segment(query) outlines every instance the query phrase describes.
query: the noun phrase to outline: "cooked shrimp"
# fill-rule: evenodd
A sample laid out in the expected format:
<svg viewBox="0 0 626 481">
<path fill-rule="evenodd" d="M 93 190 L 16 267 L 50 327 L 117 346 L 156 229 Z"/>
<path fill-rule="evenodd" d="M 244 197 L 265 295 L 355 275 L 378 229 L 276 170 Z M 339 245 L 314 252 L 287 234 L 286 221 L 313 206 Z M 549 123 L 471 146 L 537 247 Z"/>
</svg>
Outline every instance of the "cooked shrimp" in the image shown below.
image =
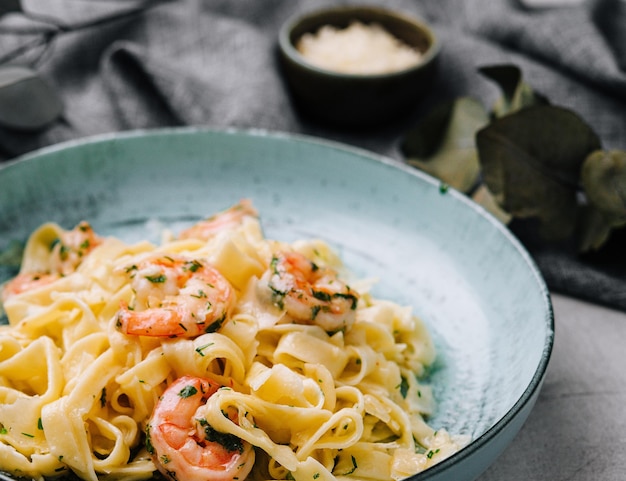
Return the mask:
<svg viewBox="0 0 626 481">
<path fill-rule="evenodd" d="M 5 284 L 2 289 L 0 300 L 4 302 L 14 295 L 22 293 L 41 286 L 47 285 L 60 278 L 60 274 L 40 273 L 34 273 L 26 272 L 19 274 Z"/>
<path fill-rule="evenodd" d="M 5 284 L 2 290 L 2 303 L 14 295 L 48 284 L 59 278 L 73 273 L 89 253 L 96 247 L 102 243 L 102 239 L 95 233 L 89 223 L 82 220 L 74 229 L 62 232 L 59 237 L 51 246 L 50 259 L 50 270 L 45 272 L 22 272 Z"/>
<path fill-rule="evenodd" d="M 194 337 L 204 333 L 218 330 L 227 320 L 235 300 L 234 289 L 221 273 L 203 260 L 189 259 L 179 256 L 160 255 L 149 258 L 125 269 L 132 278 L 131 285 L 135 294 L 133 307 L 123 305 L 118 314 L 117 326 L 126 334 L 160 337 Z"/>
<path fill-rule="evenodd" d="M 285 310 L 286 314 L 296 323 L 318 325 L 328 332 L 350 329 L 356 317 L 355 312 L 358 300 L 358 293 L 352 290 L 337 277 L 337 273 L 329 267 L 320 267 L 303 255 L 295 252 L 282 252 L 273 256 L 269 269 L 263 276 L 261 285 L 267 285 L 271 292 L 272 300 L 276 306 Z"/>
<path fill-rule="evenodd" d="M 230 230 L 241 225 L 243 221 L 246 217 L 258 217 L 258 213 L 249 199 L 242 199 L 239 203 L 234 205 L 229 208 L 206 219 L 201 221 L 180 233 L 179 238 L 183 239 L 192 238 L 206 240 L 210 239 L 218 233 L 226 230 Z"/>
<path fill-rule="evenodd" d="M 52 252 L 53 259 L 51 272 L 56 272 L 62 275 L 67 275 L 75 271 L 86 255 L 90 253 L 93 249 L 102 243 L 102 239 L 94 232 L 90 224 L 83 220 L 73 229 L 62 233 L 58 241 L 53 245 Z"/>
<path fill-rule="evenodd" d="M 201 415 L 196 415 L 197 411 L 221 386 L 212 380 L 189 376 L 185 376 L 178 379 L 168 387 L 158 402 L 147 427 L 147 448 L 160 472 L 168 479 L 175 481 L 191 481 L 200 480 L 221 481 L 244 480 L 253 467 L 255 456 L 254 448 L 248 443 L 231 434 L 215 431 Z"/>
</svg>

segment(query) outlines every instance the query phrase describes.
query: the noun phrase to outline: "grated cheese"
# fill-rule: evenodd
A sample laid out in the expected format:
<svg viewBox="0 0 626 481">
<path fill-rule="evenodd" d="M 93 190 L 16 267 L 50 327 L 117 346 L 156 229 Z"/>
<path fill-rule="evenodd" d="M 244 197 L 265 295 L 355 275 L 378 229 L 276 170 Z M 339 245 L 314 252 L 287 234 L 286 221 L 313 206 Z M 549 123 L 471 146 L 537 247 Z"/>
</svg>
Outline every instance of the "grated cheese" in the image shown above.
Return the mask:
<svg viewBox="0 0 626 481">
<path fill-rule="evenodd" d="M 384 74 L 406 69 L 419 63 L 421 59 L 421 53 L 407 45 L 392 35 L 378 24 L 364 24 L 355 20 L 347 28 L 341 29 L 328 25 L 321 27 L 317 32 L 304 34 L 297 43 L 296 47 L 306 60 L 317 67 L 342 73 L 355 74 Z"/>
</svg>

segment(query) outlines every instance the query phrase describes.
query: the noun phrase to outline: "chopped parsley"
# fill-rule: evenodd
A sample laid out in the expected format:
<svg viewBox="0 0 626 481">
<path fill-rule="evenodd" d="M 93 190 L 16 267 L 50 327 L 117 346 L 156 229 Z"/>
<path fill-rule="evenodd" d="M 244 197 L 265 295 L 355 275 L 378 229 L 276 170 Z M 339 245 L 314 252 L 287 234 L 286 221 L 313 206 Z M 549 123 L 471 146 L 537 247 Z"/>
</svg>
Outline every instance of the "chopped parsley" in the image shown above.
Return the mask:
<svg viewBox="0 0 626 481">
<path fill-rule="evenodd" d="M 206 349 L 214 344 L 215 343 L 211 342 L 198 347 L 195 350 L 199 355 L 204 357 L 205 354 L 202 352 Z"/>
<path fill-rule="evenodd" d="M 69 247 L 63 244 L 60 244 L 59 254 L 62 261 L 64 261 L 68 259 L 70 250 Z"/>
<path fill-rule="evenodd" d="M 201 288 L 196 295 L 193 294 L 190 296 L 195 297 L 199 299 L 206 298 L 207 298 L 207 295 Z"/>
<path fill-rule="evenodd" d="M 167 279 L 167 277 L 163 274 L 158 274 L 160 275 L 150 276 L 145 276 L 145 278 L 149 281 L 153 283 L 165 283 Z"/>
<path fill-rule="evenodd" d="M 226 318 L 226 314 L 224 313 L 221 318 L 208 325 L 204 330 L 205 333 L 210 333 L 218 331 L 220 329 Z"/>
<path fill-rule="evenodd" d="M 348 293 L 336 293 L 332 295 L 334 296 L 333 297 L 345 298 L 344 299 L 352 301 L 350 309 L 354 311 L 357 307 L 358 302 L 358 298 L 356 295 Z"/>
<path fill-rule="evenodd" d="M 279 258 L 275 256 L 273 256 L 271 261 L 270 264 L 272 271 L 275 275 L 280 275 L 281 272 L 280 272 L 278 268 Z"/>
<path fill-rule="evenodd" d="M 406 398 L 409 388 L 409 384 L 407 379 L 403 376 L 401 376 L 401 382 L 399 386 L 400 392 L 403 398 Z M 419 390 L 418 392 L 418 397 L 419 395 Z"/>
<path fill-rule="evenodd" d="M 352 465 L 353 465 L 352 470 L 345 474 L 348 475 L 354 473 L 354 472 L 358 467 L 357 462 L 355 456 L 352 455 L 351 457 Z"/>
<path fill-rule="evenodd" d="M 193 260 L 186 263 L 186 267 L 191 273 L 198 271 L 201 267 L 202 269 L 202 264 L 198 261 L 197 260 Z"/>
<path fill-rule="evenodd" d="M 57 237 L 51 242 L 49 246 L 49 250 L 52 251 L 55 247 L 58 243 L 59 245 L 61 241 L 60 238 Z"/>
<path fill-rule="evenodd" d="M 204 429 L 205 437 L 206 441 L 218 443 L 230 452 L 236 451 L 242 454 L 243 450 L 243 444 L 241 439 L 234 435 L 229 433 L 224 433 L 217 431 L 210 425 L 206 419 L 202 418 L 197 420 Z"/>
<path fill-rule="evenodd" d="M 312 293 L 313 297 L 319 300 L 326 302 L 330 302 L 331 300 L 331 294 L 327 293 L 328 292 L 312 290 Z"/>
<path fill-rule="evenodd" d="M 288 292 L 280 289 L 273 285 L 271 279 L 268 285 L 269 288 L 272 292 L 271 297 L 274 304 L 280 309 L 284 309 L 284 299 Z"/>
<path fill-rule="evenodd" d="M 151 436 L 150 429 L 151 427 L 149 423 L 146 427 L 146 438 L 145 443 L 146 449 L 149 454 L 153 454 L 155 453 L 155 449 L 151 441 Z"/>
<path fill-rule="evenodd" d="M 427 455 L 426 455 L 428 459 L 432 459 L 432 457 L 436 454 L 440 452 L 440 449 L 436 449 L 435 451 L 431 450 L 428 451 Z"/>
<path fill-rule="evenodd" d="M 195 387 L 191 385 L 186 385 L 178 394 L 179 396 L 183 398 L 187 398 L 192 396 L 198 393 L 198 391 Z"/>
</svg>

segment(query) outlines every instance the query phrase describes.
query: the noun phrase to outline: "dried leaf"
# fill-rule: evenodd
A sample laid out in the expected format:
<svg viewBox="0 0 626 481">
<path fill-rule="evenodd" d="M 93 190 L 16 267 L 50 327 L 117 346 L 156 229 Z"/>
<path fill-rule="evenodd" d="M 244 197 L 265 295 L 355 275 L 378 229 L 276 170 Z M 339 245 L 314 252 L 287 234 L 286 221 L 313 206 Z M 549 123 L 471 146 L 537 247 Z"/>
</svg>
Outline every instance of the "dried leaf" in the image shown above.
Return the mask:
<svg viewBox="0 0 626 481">
<path fill-rule="evenodd" d="M 581 181 L 588 201 L 600 210 L 611 216 L 626 219 L 626 152 L 617 150 L 607 151 L 598 150 L 590 154 L 584 161 L 581 171 Z"/>
<path fill-rule="evenodd" d="M 523 218 L 533 217 L 539 220 L 542 235 L 546 238 L 555 240 L 567 238 L 574 232 L 578 207 L 577 196 L 580 168 L 587 155 L 600 147 L 600 141 L 592 129 L 570 110 L 551 106 L 529 107 L 495 120 L 477 134 L 476 140 L 485 183 L 494 195 L 499 205 L 513 216 Z"/>
<path fill-rule="evenodd" d="M 581 180 L 588 204 L 585 208 L 580 227 L 579 240 L 580 250 L 584 252 L 590 250 L 597 250 L 607 241 L 612 230 L 626 226 L 626 152 L 617 150 L 607 151 L 597 150 L 589 155 L 584 161 L 581 171 Z"/>
<path fill-rule="evenodd" d="M 0 68 L 0 125 L 19 130 L 38 130 L 46 126 L 58 118 L 61 114 L 63 109 L 61 101 L 56 93 L 35 71 L 25 67 L 15 66 L 5 66 Z"/>
<path fill-rule="evenodd" d="M 408 163 L 436 177 L 451 186 L 463 192 L 468 192 L 474 187 L 480 174 L 480 166 L 475 146 L 475 135 L 478 130 L 486 125 L 488 121 L 488 115 L 483 106 L 477 101 L 468 97 L 462 97 L 450 103 L 442 105 L 432 111 L 417 125 L 407 134 L 402 145 L 402 149 Z"/>
<path fill-rule="evenodd" d="M 500 117 L 534 105 L 546 105 L 550 102 L 544 96 L 534 91 L 530 85 L 522 80 L 522 71 L 515 65 L 504 64 L 500 65 L 487 66 L 479 68 L 479 72 L 497 84 L 502 91 L 502 95 L 493 106 L 492 111 L 495 117 Z"/>
<path fill-rule="evenodd" d="M 610 216 L 598 209 L 592 206 L 586 206 L 582 208 L 580 218 L 578 229 L 578 247 L 581 252 L 586 252 L 600 249 L 608 240 L 612 231 L 617 228 L 626 227 L 626 221 L 617 219 Z"/>
</svg>

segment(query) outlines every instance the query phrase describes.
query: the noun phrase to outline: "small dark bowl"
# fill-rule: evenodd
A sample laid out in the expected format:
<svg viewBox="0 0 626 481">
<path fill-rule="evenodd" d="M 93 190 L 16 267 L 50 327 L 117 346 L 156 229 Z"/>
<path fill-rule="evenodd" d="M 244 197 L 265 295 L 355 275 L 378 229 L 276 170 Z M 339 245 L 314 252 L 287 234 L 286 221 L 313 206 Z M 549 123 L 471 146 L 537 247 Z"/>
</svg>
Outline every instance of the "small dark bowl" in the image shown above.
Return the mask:
<svg viewBox="0 0 626 481">
<path fill-rule="evenodd" d="M 295 103 L 300 110 L 325 123 L 349 127 L 366 127 L 377 126 L 397 119 L 409 113 L 429 90 L 434 78 L 441 45 L 432 29 L 424 23 L 404 14 L 377 7 L 353 6 L 343 6 L 316 11 L 289 19 L 282 27 L 279 33 L 279 56 L 283 72 Z M 308 62 L 294 46 L 303 34 L 316 32 L 321 26 L 329 25 L 344 29 L 354 20 L 367 24 L 377 23 L 398 39 L 420 51 L 423 59 L 415 66 L 391 73 L 366 75 L 341 73 L 317 67 Z"/>
</svg>

